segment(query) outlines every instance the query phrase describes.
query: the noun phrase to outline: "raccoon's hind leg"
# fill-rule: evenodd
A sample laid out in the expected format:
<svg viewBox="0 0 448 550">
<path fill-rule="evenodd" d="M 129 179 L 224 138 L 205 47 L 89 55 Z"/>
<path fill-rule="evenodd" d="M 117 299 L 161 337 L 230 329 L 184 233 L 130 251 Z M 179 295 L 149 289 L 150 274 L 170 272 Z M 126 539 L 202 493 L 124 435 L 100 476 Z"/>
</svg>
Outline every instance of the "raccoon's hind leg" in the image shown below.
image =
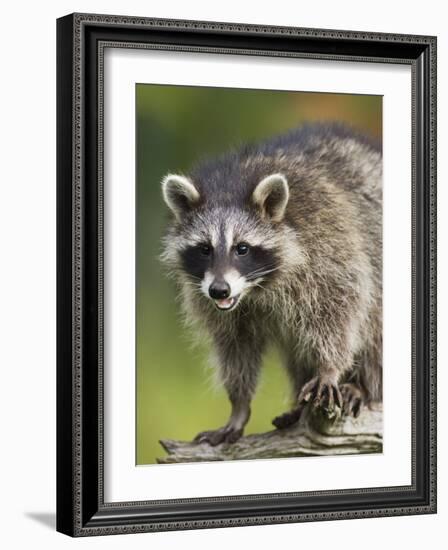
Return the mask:
<svg viewBox="0 0 448 550">
<path fill-rule="evenodd" d="M 284 429 L 293 425 L 298 422 L 302 413 L 303 409 L 303 405 L 296 405 L 294 408 L 276 417 L 272 420 L 272 424 L 278 429 Z"/>
<path fill-rule="evenodd" d="M 249 420 L 250 414 L 250 403 L 255 390 L 261 365 L 261 358 L 264 342 L 259 336 L 251 335 L 245 335 L 241 333 L 234 338 L 230 337 L 215 338 L 215 345 L 217 354 L 219 373 L 223 384 L 228 394 L 231 405 L 231 414 L 227 423 L 222 427 L 214 430 L 210 430 L 199 433 L 194 440 L 199 443 L 207 442 L 213 446 L 223 443 L 235 443 L 243 434 L 244 428 Z"/>
<path fill-rule="evenodd" d="M 343 413 L 348 416 L 358 417 L 366 403 L 366 398 L 365 393 L 362 388 L 358 384 L 348 382 L 341 385 L 340 388 L 343 400 Z"/>
<path fill-rule="evenodd" d="M 369 406 L 372 400 L 381 400 L 381 364 L 376 354 L 368 353 L 364 353 L 357 356 L 354 363 L 354 367 L 351 373 L 346 377 L 344 382 L 340 387 L 344 402 L 343 407 L 343 413 L 348 416 L 358 417 L 365 406 Z"/>
<path fill-rule="evenodd" d="M 345 378 L 344 382 L 340 387 L 344 402 L 343 409 L 344 414 L 358 417 L 365 406 L 370 406 L 371 401 L 381 401 L 382 393 L 382 377 L 381 334 L 378 335 L 379 329 L 372 339 L 370 347 L 356 355 L 352 370 Z M 375 327 L 382 326 L 377 324 Z"/>
<path fill-rule="evenodd" d="M 297 400 L 305 379 L 305 368 L 297 368 L 297 362 L 294 357 L 286 361 L 286 367 L 293 390 L 294 407 L 288 411 L 276 417 L 272 420 L 272 424 L 278 429 L 283 429 L 294 425 L 299 419 L 305 406 Z"/>
</svg>

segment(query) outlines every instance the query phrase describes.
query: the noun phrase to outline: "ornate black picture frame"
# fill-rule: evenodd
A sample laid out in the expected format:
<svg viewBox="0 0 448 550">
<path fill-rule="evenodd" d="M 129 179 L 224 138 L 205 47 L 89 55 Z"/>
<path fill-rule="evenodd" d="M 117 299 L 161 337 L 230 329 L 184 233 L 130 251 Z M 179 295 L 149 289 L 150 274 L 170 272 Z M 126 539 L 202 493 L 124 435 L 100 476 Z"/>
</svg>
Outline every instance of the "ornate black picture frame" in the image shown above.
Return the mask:
<svg viewBox="0 0 448 550">
<path fill-rule="evenodd" d="M 188 529 L 432 513 L 436 512 L 436 37 L 187 21 L 165 20 L 103 15 L 72 14 L 57 21 L 57 234 L 58 349 L 57 354 L 57 530 L 72 536 L 85 536 L 181 529 Z M 412 482 L 409 486 L 236 496 L 153 501 L 149 493 L 147 501 L 110 503 L 104 501 L 103 459 L 103 195 L 102 165 L 103 157 L 103 49 L 112 43 L 123 48 L 151 47 L 163 50 L 238 54 L 403 64 L 410 65 L 412 70 L 412 219 L 412 309 Z"/>
</svg>

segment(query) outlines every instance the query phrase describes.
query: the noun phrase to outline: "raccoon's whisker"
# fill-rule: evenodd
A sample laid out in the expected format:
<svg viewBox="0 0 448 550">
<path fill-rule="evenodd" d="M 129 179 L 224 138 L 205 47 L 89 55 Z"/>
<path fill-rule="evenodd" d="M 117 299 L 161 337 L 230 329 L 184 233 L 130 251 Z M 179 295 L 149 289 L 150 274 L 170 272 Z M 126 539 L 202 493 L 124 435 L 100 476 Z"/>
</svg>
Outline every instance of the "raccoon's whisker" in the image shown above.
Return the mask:
<svg viewBox="0 0 448 550">
<path fill-rule="evenodd" d="M 272 268 L 276 266 L 276 264 L 272 263 L 271 264 L 267 264 L 259 267 L 251 272 L 249 272 L 249 274 L 251 273 L 255 273 L 255 272 L 267 269 Z"/>
<path fill-rule="evenodd" d="M 194 288 L 199 289 L 201 288 L 201 285 L 197 283 L 191 282 L 187 282 L 183 283 Z"/>
<path fill-rule="evenodd" d="M 275 268 L 275 264 L 269 264 L 264 266 L 263 266 L 252 271 L 246 274 L 246 278 L 252 277 L 253 275 L 257 275 L 260 273 L 262 273 L 271 268 L 277 269 L 279 268 Z"/>
<path fill-rule="evenodd" d="M 246 279 L 250 281 L 258 278 L 273 272 L 278 270 L 280 268 L 276 267 L 278 268 L 275 268 L 259 272 L 258 272 L 254 274 L 250 274 L 246 276 Z"/>
</svg>

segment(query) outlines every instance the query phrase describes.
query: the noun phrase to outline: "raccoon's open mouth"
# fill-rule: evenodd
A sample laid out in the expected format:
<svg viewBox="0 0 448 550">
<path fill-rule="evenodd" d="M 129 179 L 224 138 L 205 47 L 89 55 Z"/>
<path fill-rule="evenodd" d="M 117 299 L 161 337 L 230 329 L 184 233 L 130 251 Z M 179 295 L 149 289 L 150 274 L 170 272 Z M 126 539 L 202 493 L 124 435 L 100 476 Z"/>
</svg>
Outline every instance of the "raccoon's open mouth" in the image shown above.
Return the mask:
<svg viewBox="0 0 448 550">
<path fill-rule="evenodd" d="M 214 302 L 216 307 L 221 310 L 230 310 L 234 308 L 238 301 L 238 296 L 234 297 L 232 297 L 221 299 L 215 299 Z"/>
</svg>

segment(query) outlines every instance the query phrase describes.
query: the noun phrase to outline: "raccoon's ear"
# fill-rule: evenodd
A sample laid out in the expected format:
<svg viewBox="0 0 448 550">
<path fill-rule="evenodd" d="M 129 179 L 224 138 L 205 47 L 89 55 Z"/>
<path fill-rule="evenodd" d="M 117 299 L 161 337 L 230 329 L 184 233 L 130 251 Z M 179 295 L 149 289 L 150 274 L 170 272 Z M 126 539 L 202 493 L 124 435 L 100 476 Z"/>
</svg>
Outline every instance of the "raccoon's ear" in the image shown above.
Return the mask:
<svg viewBox="0 0 448 550">
<path fill-rule="evenodd" d="M 279 222 L 283 219 L 288 201 L 289 197 L 289 187 L 286 178 L 281 174 L 273 174 L 262 179 L 258 184 L 252 194 L 252 200 L 259 209 L 261 213 L 262 217 L 269 219 L 274 222 Z"/>
<path fill-rule="evenodd" d="M 162 179 L 162 191 L 165 202 L 180 222 L 186 212 L 187 212 L 199 201 L 200 197 L 199 193 L 191 181 L 186 176 L 169 174 Z"/>
</svg>

